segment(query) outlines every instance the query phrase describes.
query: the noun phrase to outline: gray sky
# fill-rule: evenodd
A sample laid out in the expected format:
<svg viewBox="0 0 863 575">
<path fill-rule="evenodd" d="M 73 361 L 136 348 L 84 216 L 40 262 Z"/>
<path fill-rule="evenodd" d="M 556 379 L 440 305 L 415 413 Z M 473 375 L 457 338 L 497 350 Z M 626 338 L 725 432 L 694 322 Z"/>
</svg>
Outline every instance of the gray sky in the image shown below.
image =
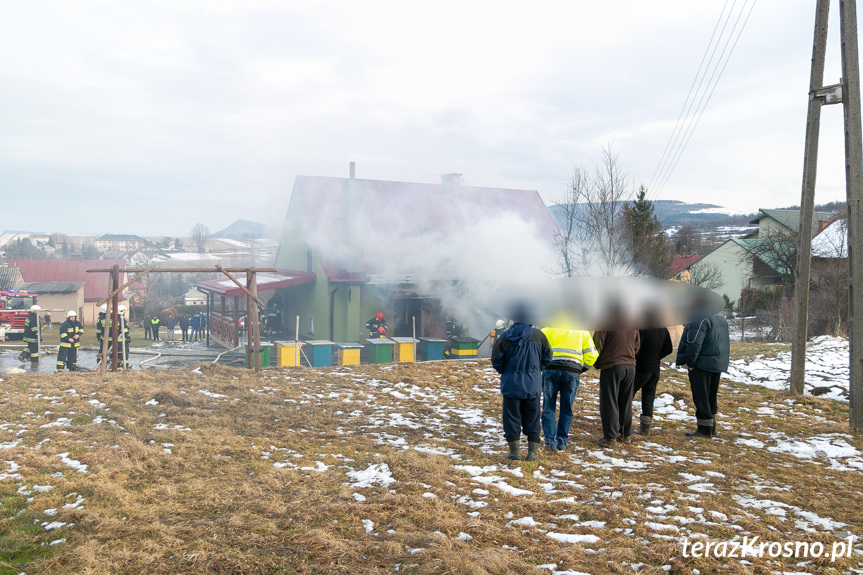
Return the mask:
<svg viewBox="0 0 863 575">
<path fill-rule="evenodd" d="M 294 175 L 347 176 L 349 162 L 356 161 L 358 178 L 439 183 L 441 173 L 462 172 L 465 185 L 536 189 L 548 204 L 560 197 L 575 166 L 592 170 L 609 144 L 635 186 L 651 183 L 721 13 L 748 14 L 754 0 L 559 1 L 307 2 L 253 0 L 145 1 L 4 1 L 0 31 L 0 229 L 77 233 L 130 233 L 142 235 L 187 235 L 197 221 L 216 231 L 241 218 L 279 226 L 285 217 Z M 665 186 L 651 186 L 649 198 L 711 202 L 738 213 L 799 204 L 815 0 L 759 0 L 688 144 Z M 816 203 L 845 199 L 841 105 L 824 108 Z M 838 83 L 840 76 L 838 1 L 833 0 L 825 84 Z"/>
</svg>

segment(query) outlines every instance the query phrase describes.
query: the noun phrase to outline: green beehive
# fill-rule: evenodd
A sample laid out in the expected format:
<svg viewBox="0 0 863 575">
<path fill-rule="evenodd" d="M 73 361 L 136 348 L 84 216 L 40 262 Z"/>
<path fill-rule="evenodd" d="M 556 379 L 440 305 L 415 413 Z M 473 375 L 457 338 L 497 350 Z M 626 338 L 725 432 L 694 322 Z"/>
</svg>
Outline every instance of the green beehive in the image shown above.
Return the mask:
<svg viewBox="0 0 863 575">
<path fill-rule="evenodd" d="M 390 339 L 383 338 L 377 339 L 368 339 L 369 347 L 369 362 L 375 364 L 392 363 L 393 355 L 393 343 Z"/>
</svg>

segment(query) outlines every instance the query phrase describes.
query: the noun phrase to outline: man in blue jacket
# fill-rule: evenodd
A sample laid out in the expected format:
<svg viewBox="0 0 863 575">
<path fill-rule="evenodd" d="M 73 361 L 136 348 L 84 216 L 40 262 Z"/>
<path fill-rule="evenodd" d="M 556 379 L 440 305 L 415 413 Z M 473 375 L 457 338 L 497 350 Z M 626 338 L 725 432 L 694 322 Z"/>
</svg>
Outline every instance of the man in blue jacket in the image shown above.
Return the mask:
<svg viewBox="0 0 863 575">
<path fill-rule="evenodd" d="M 526 461 L 535 461 L 541 443 L 540 432 L 541 399 L 543 388 L 542 371 L 552 360 L 552 352 L 546 336 L 539 330 L 530 325 L 529 311 L 522 305 L 512 313 L 513 325 L 495 341 L 492 352 L 492 365 L 501 376 L 500 390 L 503 396 L 502 407 L 502 415 L 504 435 L 510 449 L 506 459 L 521 460 L 519 441 L 522 431 L 528 438 L 529 452 Z"/>
<path fill-rule="evenodd" d="M 676 365 L 687 367 L 692 395 L 696 409 L 697 431 L 685 433 L 690 437 L 710 438 L 716 434 L 715 417 L 717 413 L 717 396 L 721 373 L 728 370 L 730 351 L 730 342 L 728 325 L 723 315 L 720 313 L 688 324 L 684 327 L 678 347 Z"/>
</svg>

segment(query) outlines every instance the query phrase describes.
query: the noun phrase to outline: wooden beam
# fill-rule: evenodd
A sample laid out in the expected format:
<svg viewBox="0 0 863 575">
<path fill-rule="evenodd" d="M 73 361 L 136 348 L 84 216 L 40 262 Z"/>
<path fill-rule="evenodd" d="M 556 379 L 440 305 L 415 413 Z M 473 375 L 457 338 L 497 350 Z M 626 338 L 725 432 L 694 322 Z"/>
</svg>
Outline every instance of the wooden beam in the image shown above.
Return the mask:
<svg viewBox="0 0 863 575">
<path fill-rule="evenodd" d="M 188 273 L 215 273 L 214 268 L 173 268 L 169 269 L 149 268 L 145 269 L 139 268 L 127 268 L 119 270 L 122 273 L 135 273 L 139 272 L 162 273 L 171 273 L 175 272 Z M 218 265 L 214 265 L 219 271 L 237 273 L 244 272 L 249 269 L 253 269 L 257 272 L 278 272 L 277 268 L 223 268 Z M 113 271 L 112 269 L 87 269 L 86 272 L 91 273 L 109 273 Z"/>
<path fill-rule="evenodd" d="M 147 273 L 153 270 L 155 266 L 151 266 L 150 268 L 141 272 L 128 281 L 121 287 L 111 291 L 108 296 L 104 298 L 95 305 L 98 307 L 105 303 L 119 293 L 136 281 L 141 277 Z"/>
<path fill-rule="evenodd" d="M 219 265 L 214 266 L 222 272 L 245 293 L 253 298 L 256 303 L 262 307 L 265 305 L 258 299 L 256 295 L 253 295 L 249 289 L 241 284 L 241 283 L 228 273 L 230 270 L 223 268 Z M 254 268 L 248 268 L 239 271 L 249 272 L 253 273 L 256 271 L 261 271 Z"/>
</svg>

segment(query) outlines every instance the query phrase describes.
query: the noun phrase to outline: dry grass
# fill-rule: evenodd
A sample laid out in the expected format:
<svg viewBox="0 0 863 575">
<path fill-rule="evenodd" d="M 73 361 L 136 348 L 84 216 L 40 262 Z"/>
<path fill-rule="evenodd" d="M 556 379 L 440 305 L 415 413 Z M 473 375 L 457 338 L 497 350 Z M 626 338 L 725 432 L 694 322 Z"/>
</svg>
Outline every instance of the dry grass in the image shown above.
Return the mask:
<svg viewBox="0 0 863 575">
<path fill-rule="evenodd" d="M 673 524 L 726 542 L 744 532 L 770 541 L 815 540 L 830 544 L 846 532 L 863 535 L 863 479 L 859 473 L 736 443 L 737 438 L 797 437 L 847 432 L 847 404 L 725 383 L 721 392 L 720 440 L 704 442 L 684 438 L 693 421 L 662 420 L 650 437 L 605 453 L 590 444 L 599 432 L 594 371 L 585 375 L 577 401 L 570 450 L 563 454 L 543 452 L 539 462 L 506 463 L 499 427 L 499 395 L 486 361 L 323 369 L 270 370 L 259 376 L 247 371 L 205 366 L 199 371 L 111 373 L 104 381 L 94 374 L 4 375 L 0 411 L 0 462 L 8 476 L 0 481 L 0 573 L 86 574 L 455 573 L 472 575 L 551 572 L 537 565 L 595 573 L 644 573 L 761 573 L 799 569 L 796 559 L 751 558 L 749 565 L 733 560 L 684 558 L 679 540 L 685 532 L 663 531 L 654 524 Z M 387 464 L 395 483 L 352 488 L 347 472 L 366 470 L 372 464 Z M 795 529 L 794 507 L 848 525 L 836 532 Z M 472 478 L 459 465 L 477 466 L 528 493 L 518 496 Z M 688 386 L 680 373 L 665 371 L 659 389 L 688 402 Z M 815 561 L 804 568 L 828 574 L 861 567 L 860 556 L 835 562 Z M 560 543 L 547 532 L 594 534 L 598 543 Z M 708 475 L 713 493 L 696 490 L 685 474 Z M 771 512 L 741 505 L 741 497 L 774 502 Z M 62 453 L 89 466 L 86 474 L 73 470 L 58 455 Z M 606 456 L 644 465 L 638 469 L 606 464 Z M 52 520 L 75 525 L 49 531 L 41 525 Z M 649 510 L 664 506 L 675 509 L 665 517 Z M 776 418 L 757 413 L 764 406 L 776 409 Z M 67 417 L 69 425 L 42 427 Z M 737 345 L 736 353 L 763 353 Z M 860 438 L 845 438 L 860 450 Z M 530 516 L 536 524 L 512 522 Z"/>
</svg>

